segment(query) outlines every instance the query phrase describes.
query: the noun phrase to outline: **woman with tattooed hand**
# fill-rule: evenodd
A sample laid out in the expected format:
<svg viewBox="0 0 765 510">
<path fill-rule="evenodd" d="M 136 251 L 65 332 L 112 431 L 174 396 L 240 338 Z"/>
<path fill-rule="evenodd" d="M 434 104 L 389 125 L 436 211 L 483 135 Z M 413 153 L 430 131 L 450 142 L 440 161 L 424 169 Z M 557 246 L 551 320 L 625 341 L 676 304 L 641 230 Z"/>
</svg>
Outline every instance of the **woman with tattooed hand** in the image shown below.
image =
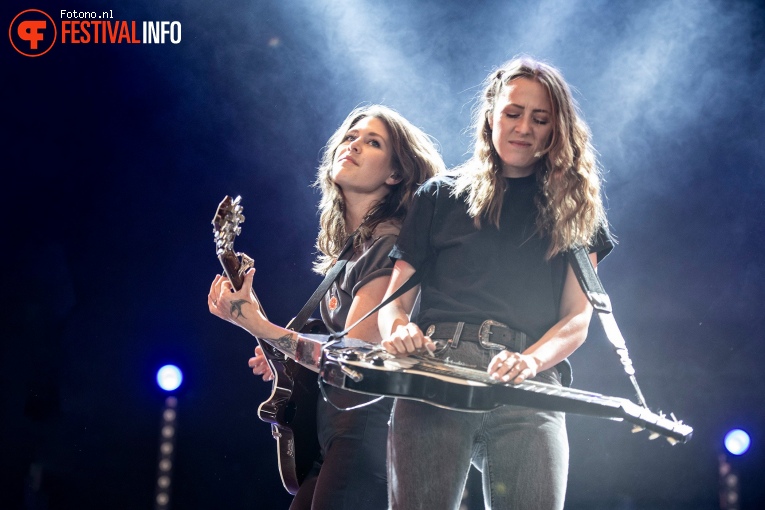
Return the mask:
<svg viewBox="0 0 765 510">
<path fill-rule="evenodd" d="M 394 245 L 414 192 L 419 185 L 443 169 L 443 163 L 430 138 L 396 112 L 384 106 L 373 105 L 354 110 L 327 142 L 318 171 L 316 185 L 322 189 L 320 230 L 316 245 L 320 253 L 314 265 L 315 271 L 323 275 L 332 267 L 348 242 L 352 244 L 352 252 L 345 267 L 335 280 L 320 305 L 322 320 L 331 332 L 343 330 L 381 302 L 389 282 L 393 264 L 388 255 Z M 322 455 L 301 485 L 290 509 L 387 509 L 386 442 L 392 400 L 387 399 L 350 411 L 341 411 L 320 398 L 317 404 L 317 426 Z M 243 328 L 255 336 L 290 343 L 297 342 L 297 333 L 270 323 L 262 313 L 251 292 L 254 270 L 249 270 L 240 291 L 235 292 L 227 278 L 218 275 L 213 282 L 208 299 L 210 312 Z M 375 315 L 353 328 L 348 335 L 372 343 L 381 343 Z M 339 407 L 347 408 L 366 401 L 368 397 L 327 386 L 328 399 Z M 261 350 L 257 348 L 249 363 L 254 373 L 269 381 L 272 376 Z"/>
</svg>

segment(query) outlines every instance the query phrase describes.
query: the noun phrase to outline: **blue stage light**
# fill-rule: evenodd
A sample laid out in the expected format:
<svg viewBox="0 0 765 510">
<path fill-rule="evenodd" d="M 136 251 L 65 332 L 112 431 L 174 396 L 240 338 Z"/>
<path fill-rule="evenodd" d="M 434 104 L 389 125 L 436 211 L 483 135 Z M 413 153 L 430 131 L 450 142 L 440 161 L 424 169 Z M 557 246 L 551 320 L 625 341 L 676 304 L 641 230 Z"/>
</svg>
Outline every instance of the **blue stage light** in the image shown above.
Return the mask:
<svg viewBox="0 0 765 510">
<path fill-rule="evenodd" d="M 727 451 L 733 455 L 743 455 L 749 449 L 751 442 L 750 436 L 744 431 L 740 429 L 733 429 L 726 434 L 724 442 Z"/>
<path fill-rule="evenodd" d="M 158 370 L 156 378 L 159 386 L 166 391 L 172 391 L 176 389 L 181 385 L 183 378 L 181 370 L 177 367 L 173 365 L 165 365 Z"/>
</svg>

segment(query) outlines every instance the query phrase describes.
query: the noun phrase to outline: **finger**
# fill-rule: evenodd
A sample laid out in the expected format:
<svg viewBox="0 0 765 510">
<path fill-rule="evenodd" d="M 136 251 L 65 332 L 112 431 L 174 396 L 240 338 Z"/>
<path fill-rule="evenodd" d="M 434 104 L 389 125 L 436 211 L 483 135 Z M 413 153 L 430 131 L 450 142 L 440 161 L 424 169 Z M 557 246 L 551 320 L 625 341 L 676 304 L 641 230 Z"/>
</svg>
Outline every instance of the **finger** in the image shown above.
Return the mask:
<svg viewBox="0 0 765 510">
<path fill-rule="evenodd" d="M 522 367 L 517 366 L 520 360 L 518 356 L 511 354 L 507 351 L 503 351 L 497 355 L 492 362 L 493 366 L 489 368 L 489 372 L 493 378 L 498 380 L 509 381 L 509 379 L 505 376 L 510 373 L 514 378 Z"/>
<path fill-rule="evenodd" d="M 252 292 L 253 280 L 255 272 L 255 268 L 251 268 L 245 273 L 243 281 L 242 290 L 246 292 L 248 295 Z"/>
<path fill-rule="evenodd" d="M 513 376 L 513 375 L 509 373 L 504 376 L 503 381 L 506 377 L 506 382 L 511 382 L 514 384 L 518 384 L 532 377 L 532 370 L 529 368 L 524 368 L 519 370 L 517 375 Z"/>
<path fill-rule="evenodd" d="M 513 367 L 512 365 L 500 379 L 504 382 L 509 382 L 518 383 L 529 377 L 531 370 L 523 359 L 518 359 L 514 361 Z"/>
<path fill-rule="evenodd" d="M 213 281 L 211 285 L 211 289 L 210 293 L 214 296 L 216 296 L 220 294 L 221 287 L 223 283 L 229 281 L 224 275 L 217 274 Z"/>
<path fill-rule="evenodd" d="M 218 307 L 219 303 L 217 295 L 210 293 L 212 294 L 208 294 L 207 300 L 208 308 L 209 312 L 215 315 L 220 316 L 220 311 Z"/>
<path fill-rule="evenodd" d="M 216 275 L 210 286 L 210 290 L 208 294 L 208 305 L 213 304 L 216 300 L 216 299 L 219 294 L 218 283 L 220 279 L 220 275 Z"/>
<path fill-rule="evenodd" d="M 433 357 L 437 347 L 430 337 L 424 337 L 425 342 L 424 343 L 424 347 L 428 354 L 432 357 Z"/>
<path fill-rule="evenodd" d="M 259 367 L 262 369 L 264 369 L 268 367 L 268 363 L 266 359 L 265 358 L 261 356 L 261 357 L 250 358 L 255 361 L 253 363 L 251 366 L 254 368 L 255 367 Z"/>
<path fill-rule="evenodd" d="M 403 348 L 404 352 L 409 353 L 414 353 L 418 349 L 414 340 L 412 337 L 408 335 L 400 338 L 400 344 Z"/>
<path fill-rule="evenodd" d="M 406 349 L 403 343 L 400 338 L 396 337 L 392 337 L 382 342 L 382 346 L 390 353 L 394 355 L 399 355 L 405 353 Z"/>
<path fill-rule="evenodd" d="M 503 350 L 495 356 L 491 361 L 488 367 L 488 372 L 491 373 L 495 372 L 503 365 L 504 365 L 510 356 L 509 351 Z"/>
<path fill-rule="evenodd" d="M 407 335 L 402 336 L 407 348 L 408 352 L 414 352 L 422 350 L 427 342 L 426 338 L 420 329 L 416 324 L 410 323 L 405 327 Z"/>
</svg>

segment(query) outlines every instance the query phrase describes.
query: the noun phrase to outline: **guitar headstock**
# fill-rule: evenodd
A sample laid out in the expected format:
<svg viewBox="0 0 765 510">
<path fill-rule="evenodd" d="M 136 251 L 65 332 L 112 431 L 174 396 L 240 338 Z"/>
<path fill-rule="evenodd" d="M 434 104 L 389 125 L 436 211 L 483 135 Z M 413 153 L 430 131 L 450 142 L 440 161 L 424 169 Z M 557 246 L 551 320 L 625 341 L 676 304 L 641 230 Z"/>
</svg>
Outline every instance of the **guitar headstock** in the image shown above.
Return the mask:
<svg viewBox="0 0 765 510">
<path fill-rule="evenodd" d="M 245 254 L 234 252 L 233 246 L 235 239 L 241 232 L 241 225 L 246 217 L 242 214 L 241 195 L 233 199 L 226 195 L 218 207 L 212 222 L 217 255 L 227 276 L 236 290 L 241 288 L 245 272 L 253 266 L 253 260 Z"/>
<path fill-rule="evenodd" d="M 624 413 L 623 418 L 634 425 L 632 432 L 636 433 L 646 429 L 650 431 L 648 439 L 653 440 L 663 435 L 671 444 L 684 443 L 691 439 L 693 431 L 692 427 L 678 420 L 670 413 L 671 419 L 662 413 L 656 414 L 645 408 L 626 400 L 620 405 Z"/>
<path fill-rule="evenodd" d="M 241 196 L 237 196 L 234 200 L 229 196 L 225 196 L 219 205 L 212 221 L 214 238 L 216 245 L 216 254 L 220 255 L 226 251 L 233 251 L 233 246 L 235 238 L 241 233 L 241 228 L 240 224 L 244 222 L 245 217 L 242 213 L 243 209 L 241 205 Z"/>
</svg>

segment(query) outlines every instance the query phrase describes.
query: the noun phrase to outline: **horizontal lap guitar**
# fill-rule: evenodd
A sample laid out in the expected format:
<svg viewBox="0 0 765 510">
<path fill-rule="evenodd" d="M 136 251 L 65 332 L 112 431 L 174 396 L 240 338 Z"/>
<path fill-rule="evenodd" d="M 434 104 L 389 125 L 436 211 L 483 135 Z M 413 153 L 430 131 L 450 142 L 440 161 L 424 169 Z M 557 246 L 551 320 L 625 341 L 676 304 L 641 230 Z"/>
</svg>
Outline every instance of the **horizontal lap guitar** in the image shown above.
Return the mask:
<svg viewBox="0 0 765 510">
<path fill-rule="evenodd" d="M 685 443 L 691 438 L 693 429 L 680 421 L 655 413 L 626 399 L 529 380 L 519 384 L 504 383 L 491 378 L 485 370 L 446 363 L 438 359 L 422 356 L 395 357 L 377 347 L 352 339 L 325 348 L 321 364 L 321 379 L 331 385 L 366 394 L 391 396 L 418 400 L 442 407 L 464 411 L 485 412 L 507 404 L 626 421 L 635 425 L 633 431 L 649 430 L 651 439 L 664 435 L 670 443 Z"/>
</svg>

